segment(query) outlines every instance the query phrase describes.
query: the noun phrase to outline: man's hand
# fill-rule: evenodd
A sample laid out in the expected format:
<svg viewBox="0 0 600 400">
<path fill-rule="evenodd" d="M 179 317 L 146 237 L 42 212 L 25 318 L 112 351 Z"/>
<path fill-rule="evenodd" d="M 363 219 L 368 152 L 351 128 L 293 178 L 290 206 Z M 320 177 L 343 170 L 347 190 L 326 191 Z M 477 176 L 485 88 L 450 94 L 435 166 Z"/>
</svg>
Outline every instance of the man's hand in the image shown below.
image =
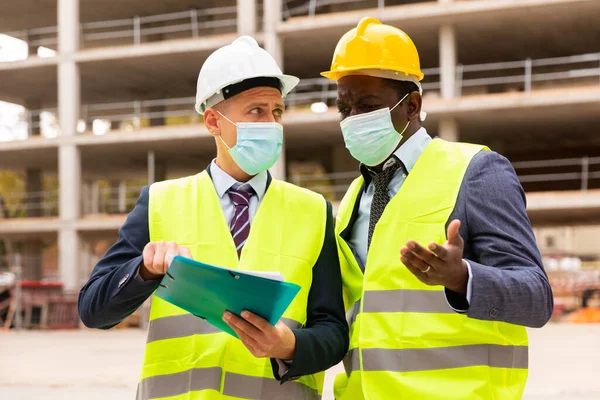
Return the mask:
<svg viewBox="0 0 600 400">
<path fill-rule="evenodd" d="M 178 245 L 174 242 L 151 242 L 146 245 L 143 251 L 143 263 L 139 268 L 140 276 L 145 280 L 151 280 L 160 278 L 165 274 L 168 268 L 170 260 L 177 255 L 186 256 L 184 257 L 193 258 L 188 247 Z"/>
<path fill-rule="evenodd" d="M 296 339 L 291 329 L 280 321 L 275 326 L 271 326 L 269 322 L 262 318 L 248 311 L 243 311 L 241 318 L 229 312 L 225 312 L 222 319 L 235 331 L 242 342 L 255 357 L 260 358 L 266 357 L 287 360 L 293 359 L 296 343 Z"/>
<path fill-rule="evenodd" d="M 400 259 L 405 265 L 419 280 L 428 285 L 441 285 L 466 297 L 466 291 L 468 279 L 468 270 L 467 265 L 463 258 L 464 242 L 459 233 L 460 224 L 460 220 L 454 220 L 449 224 L 447 233 L 448 241 L 443 245 L 439 245 L 431 242 L 428 246 L 429 250 L 412 240 L 407 242 L 406 246 L 402 247 Z"/>
</svg>

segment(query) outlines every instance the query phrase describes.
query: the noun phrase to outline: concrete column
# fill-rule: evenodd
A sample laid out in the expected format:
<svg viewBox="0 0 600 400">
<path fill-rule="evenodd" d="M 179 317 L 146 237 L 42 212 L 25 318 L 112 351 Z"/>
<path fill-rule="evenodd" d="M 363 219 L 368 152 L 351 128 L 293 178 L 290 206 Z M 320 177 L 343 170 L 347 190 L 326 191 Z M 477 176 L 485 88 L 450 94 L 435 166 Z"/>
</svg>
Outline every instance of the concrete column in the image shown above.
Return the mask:
<svg viewBox="0 0 600 400">
<path fill-rule="evenodd" d="M 454 27 L 451 25 L 442 25 L 439 32 L 440 75 L 441 95 L 443 99 L 450 99 L 455 97 L 456 91 L 456 65 L 457 61 L 456 40 Z"/>
<path fill-rule="evenodd" d="M 449 118 L 444 118 L 439 121 L 438 136 L 446 141 L 457 142 L 459 141 L 459 129 L 457 121 L 455 119 L 448 117 Z"/>
<path fill-rule="evenodd" d="M 126 181 L 122 180 L 119 182 L 118 191 L 118 212 L 120 213 L 124 213 L 126 212 L 127 204 L 127 188 Z"/>
<path fill-rule="evenodd" d="M 163 181 L 167 179 L 167 169 L 166 162 L 162 161 L 157 161 L 155 155 L 154 151 L 149 151 L 147 155 L 147 184 L 150 185 L 156 182 Z"/>
<path fill-rule="evenodd" d="M 79 149 L 70 141 L 66 140 L 59 146 L 59 181 L 60 189 L 59 212 L 62 225 L 58 234 L 59 268 L 60 277 L 66 291 L 75 291 L 79 288 L 78 271 L 80 256 L 79 236 L 75 226 L 80 214 L 81 159 Z M 58 98 L 59 116 L 61 135 L 69 139 L 76 135 L 76 128 L 80 111 L 80 76 L 78 67 L 74 60 L 74 54 L 78 51 L 80 35 L 79 10 L 79 0 L 58 0 L 58 46 L 60 61 L 58 68 Z"/>
<path fill-rule="evenodd" d="M 237 0 L 237 25 L 238 35 L 253 35 L 256 30 L 256 0 Z"/>
<path fill-rule="evenodd" d="M 278 35 L 276 29 L 282 18 L 282 4 L 281 0 L 265 0 L 263 13 L 264 15 L 263 21 L 264 41 L 264 49 L 271 54 L 281 69 L 284 70 L 283 61 L 283 56 L 281 39 Z M 282 180 L 286 179 L 285 148 L 285 142 L 280 157 L 276 163 L 270 171 L 275 178 Z"/>
<path fill-rule="evenodd" d="M 279 158 L 275 164 L 270 170 L 270 172 L 274 178 L 281 180 L 285 180 L 286 178 L 286 167 L 285 146 L 285 141 Z"/>
<path fill-rule="evenodd" d="M 156 180 L 156 170 L 155 155 L 154 151 L 149 151 L 147 154 L 147 183 L 148 185 L 152 185 Z"/>
<path fill-rule="evenodd" d="M 276 29 L 278 25 L 282 20 L 282 4 L 281 0 L 264 0 L 263 22 L 264 42 L 264 48 L 273 56 L 282 71 L 283 69 L 283 57 L 281 40 L 278 35 Z"/>
</svg>

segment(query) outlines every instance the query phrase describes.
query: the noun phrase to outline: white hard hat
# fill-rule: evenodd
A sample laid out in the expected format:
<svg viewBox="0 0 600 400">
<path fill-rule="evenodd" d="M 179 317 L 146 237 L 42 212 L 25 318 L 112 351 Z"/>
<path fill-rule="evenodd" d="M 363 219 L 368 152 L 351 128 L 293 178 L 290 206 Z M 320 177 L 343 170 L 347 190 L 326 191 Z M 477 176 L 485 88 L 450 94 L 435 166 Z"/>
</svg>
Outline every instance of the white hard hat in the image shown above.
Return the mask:
<svg viewBox="0 0 600 400">
<path fill-rule="evenodd" d="M 230 44 L 216 50 L 205 60 L 198 77 L 195 109 L 198 113 L 202 113 L 208 108 L 217 104 L 226 98 L 222 90 L 230 85 L 254 78 L 277 78 L 281 84 L 280 89 L 283 96 L 287 95 L 299 82 L 299 78 L 283 74 L 273 57 L 266 51 L 259 46 L 255 39 L 250 36 L 242 36 Z"/>
</svg>

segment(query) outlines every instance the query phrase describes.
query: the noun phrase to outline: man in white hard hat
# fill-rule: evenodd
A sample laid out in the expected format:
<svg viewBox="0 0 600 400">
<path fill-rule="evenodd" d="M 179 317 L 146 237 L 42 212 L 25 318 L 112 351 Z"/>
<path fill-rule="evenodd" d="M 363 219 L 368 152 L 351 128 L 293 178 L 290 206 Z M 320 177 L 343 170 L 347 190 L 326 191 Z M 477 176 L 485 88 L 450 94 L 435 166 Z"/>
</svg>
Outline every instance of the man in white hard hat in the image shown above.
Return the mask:
<svg viewBox="0 0 600 400">
<path fill-rule="evenodd" d="M 137 309 L 157 288 L 172 256 L 183 255 L 210 264 L 245 270 L 275 270 L 302 288 L 280 321 L 274 327 L 258 316 L 243 312 L 241 317 L 227 313 L 222 317 L 237 332 L 240 341 L 153 295 L 145 357 L 138 389 L 138 399 L 169 398 L 215 399 L 220 398 L 285 399 L 318 399 L 322 393 L 323 371 L 339 362 L 348 348 L 348 330 L 343 307 L 339 261 L 333 227 L 332 207 L 320 195 L 272 178 L 267 171 L 278 159 L 282 144 L 283 97 L 298 83 L 298 78 L 282 74 L 274 59 L 250 37 L 245 36 L 216 51 L 206 60 L 199 74 L 196 110 L 204 115 L 204 123 L 217 142 L 217 156 L 206 170 L 194 176 L 156 183 L 143 189 L 137 204 L 120 231 L 120 237 L 94 269 L 79 298 L 79 314 L 86 327 L 110 329 Z"/>
</svg>

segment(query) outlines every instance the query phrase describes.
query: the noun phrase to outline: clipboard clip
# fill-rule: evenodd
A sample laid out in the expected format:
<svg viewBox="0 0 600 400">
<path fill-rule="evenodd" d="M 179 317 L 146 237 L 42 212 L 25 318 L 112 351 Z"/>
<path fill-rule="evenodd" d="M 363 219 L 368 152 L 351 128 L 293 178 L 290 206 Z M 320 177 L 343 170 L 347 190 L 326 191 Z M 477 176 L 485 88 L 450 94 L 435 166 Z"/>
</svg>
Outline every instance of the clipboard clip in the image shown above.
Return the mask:
<svg viewBox="0 0 600 400">
<path fill-rule="evenodd" d="M 240 277 L 241 276 L 237 275 L 231 271 L 229 270 L 226 271 L 235 279 L 239 279 Z"/>
<path fill-rule="evenodd" d="M 166 270 L 166 275 L 173 281 L 176 279 L 167 271 Z M 165 285 L 161 283 L 160 282 L 159 286 L 165 288 L 169 289 L 169 286 Z"/>
</svg>

